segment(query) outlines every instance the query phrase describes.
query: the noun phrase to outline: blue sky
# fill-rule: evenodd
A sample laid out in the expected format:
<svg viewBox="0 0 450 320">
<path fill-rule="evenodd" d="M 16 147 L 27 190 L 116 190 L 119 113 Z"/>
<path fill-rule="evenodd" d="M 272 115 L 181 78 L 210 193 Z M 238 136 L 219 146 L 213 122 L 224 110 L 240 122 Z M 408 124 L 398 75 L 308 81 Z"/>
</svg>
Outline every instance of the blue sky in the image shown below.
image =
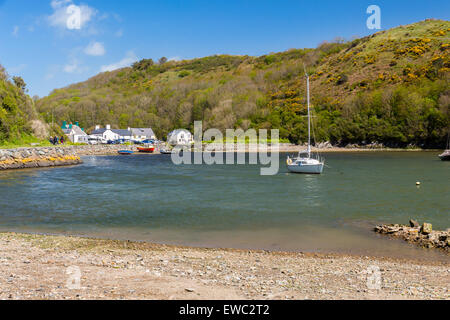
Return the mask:
<svg viewBox="0 0 450 320">
<path fill-rule="evenodd" d="M 368 5 L 376 4 L 381 8 L 381 28 L 385 29 L 430 18 L 449 19 L 450 5 L 449 1 L 385 0 L 312 1 L 296 0 L 228 0 L 224 1 L 206 0 L 128 0 L 0 0 L 0 63 L 8 70 L 9 74 L 22 76 L 28 85 L 30 95 L 48 95 L 51 90 L 84 80 L 100 72 L 128 65 L 137 59 L 152 58 L 156 60 L 162 56 L 172 59 L 186 59 L 218 54 L 244 54 L 256 56 L 294 48 L 315 47 L 324 40 L 331 40 L 338 36 L 348 38 L 370 34 L 378 30 L 369 30 L 366 25 Z M 75 4 L 80 10 L 82 19 L 80 29 L 68 29 L 66 22 L 67 8 Z"/>
</svg>

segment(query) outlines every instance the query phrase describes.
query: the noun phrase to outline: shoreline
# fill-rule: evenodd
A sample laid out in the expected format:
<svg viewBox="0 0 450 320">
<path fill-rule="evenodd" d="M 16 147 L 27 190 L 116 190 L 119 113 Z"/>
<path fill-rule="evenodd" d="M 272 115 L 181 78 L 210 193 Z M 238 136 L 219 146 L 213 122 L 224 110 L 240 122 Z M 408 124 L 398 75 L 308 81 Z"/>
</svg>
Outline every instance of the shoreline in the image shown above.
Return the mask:
<svg viewBox="0 0 450 320">
<path fill-rule="evenodd" d="M 337 153 L 341 152 L 345 153 L 372 152 L 440 152 L 443 150 L 435 149 L 407 149 L 385 148 L 347 148 L 343 147 L 321 148 L 312 147 L 312 152 L 329 153 Z M 112 155 L 118 155 L 117 150 L 131 150 L 138 154 L 136 146 L 118 146 L 111 148 L 107 148 L 104 150 L 89 150 L 89 148 L 84 148 L 80 150 L 73 150 L 78 156 L 95 155 L 103 156 Z M 305 147 L 294 145 L 286 145 L 284 146 L 280 146 L 278 152 L 283 153 L 297 153 Z M 219 148 L 214 152 L 234 152 L 236 153 L 243 152 L 247 153 L 252 152 L 258 152 L 258 148 L 255 146 L 250 146 L 246 145 L 243 151 L 240 150 L 238 145 L 233 151 L 229 151 Z M 146 155 L 156 155 L 161 154 L 157 149 L 152 153 Z M 272 148 L 269 146 L 266 152 L 272 152 Z"/>
<path fill-rule="evenodd" d="M 75 166 L 83 163 L 82 157 L 89 156 L 119 156 L 118 150 L 130 150 L 136 152 L 132 155 L 144 155 L 149 156 L 162 154 L 157 150 L 151 154 L 139 153 L 136 146 L 110 145 L 60 145 L 62 146 L 42 147 L 36 147 L 9 149 L 0 149 L 0 172 L 12 170 L 25 169 L 47 168 L 69 166 Z M 396 152 L 436 152 L 436 157 L 441 150 L 423 149 L 404 149 L 382 148 L 350 148 L 330 147 L 321 149 L 313 147 L 312 152 L 318 152 L 323 154 L 332 153 L 359 153 Z M 258 152 L 257 146 L 247 146 L 243 150 L 237 146 L 234 151 L 229 151 L 221 149 L 214 150 L 211 152 L 222 153 L 253 153 Z M 288 145 L 282 145 L 277 152 L 282 153 L 297 154 L 302 148 L 302 146 Z M 260 152 L 273 152 L 270 146 L 265 150 Z"/>
<path fill-rule="evenodd" d="M 67 166 L 81 164 L 82 162 L 81 158 L 72 150 L 63 148 L 49 148 L 44 147 L 40 148 L 29 148 L 7 149 L 0 149 L 0 171 L 9 170 L 35 168 L 43 168 L 52 167 Z"/>
<path fill-rule="evenodd" d="M 122 244 L 132 245 L 133 249 L 160 248 L 165 248 L 189 250 L 210 251 L 239 252 L 249 252 L 270 254 L 284 256 L 290 256 L 301 255 L 322 258 L 326 257 L 343 258 L 368 259 L 393 262 L 402 263 L 412 263 L 428 265 L 448 265 L 441 259 L 428 259 L 395 256 L 389 255 L 369 255 L 365 253 L 337 252 L 326 252 L 302 250 L 270 249 L 259 248 L 226 247 L 201 245 L 181 244 L 167 243 L 148 240 L 130 240 L 123 238 L 117 238 L 105 237 L 94 235 L 85 235 L 66 233 L 53 233 L 26 231 L 0 231 L 0 239 L 6 235 L 29 238 L 29 237 L 44 238 L 42 239 L 63 238 L 70 242 L 71 240 L 78 241 L 84 241 L 98 243 L 105 243 L 113 245 Z M 450 255 L 447 251 L 436 250 L 436 248 L 431 248 L 421 247 L 425 250 L 436 251 L 441 252 L 441 256 L 448 256 L 448 264 L 450 267 Z M 391 237 L 392 241 L 404 242 L 404 240 L 398 237 Z"/>
<path fill-rule="evenodd" d="M 0 299 L 201 299 L 245 299 L 392 299 L 450 299 L 446 278 L 450 279 L 450 262 L 420 261 L 389 257 L 385 258 L 339 254 L 311 253 L 234 249 L 198 248 L 150 243 L 65 236 L 12 233 L 0 233 L 0 273 L 10 276 L 0 288 Z M 68 267 L 75 267 L 81 271 L 81 289 L 66 288 Z M 381 279 L 381 288 L 368 288 L 367 279 L 374 269 Z"/>
<path fill-rule="evenodd" d="M 137 151 L 138 145 L 110 145 L 102 144 L 100 145 L 68 145 L 46 146 L 35 146 L 11 148 L 0 148 L 0 153 L 3 153 L 15 151 L 20 152 L 26 150 L 58 150 L 60 149 L 80 155 L 104 155 L 117 154 L 117 150 L 132 150 Z M 432 149 L 410 148 L 367 147 L 339 147 L 330 146 L 326 147 L 313 147 L 310 149 L 314 152 L 328 153 L 326 152 L 441 152 L 445 149 Z M 306 148 L 306 146 L 289 144 L 279 144 L 279 152 L 297 152 Z M 244 146 L 245 152 L 256 151 L 259 145 L 255 144 L 245 144 Z M 222 145 L 207 144 L 203 144 L 203 147 L 217 148 L 217 151 L 228 152 L 219 146 Z M 234 152 L 239 152 L 243 145 L 241 144 L 236 144 L 235 147 Z M 266 149 L 271 150 L 270 144 Z M 159 154 L 159 152 L 155 150 L 154 154 Z"/>
</svg>

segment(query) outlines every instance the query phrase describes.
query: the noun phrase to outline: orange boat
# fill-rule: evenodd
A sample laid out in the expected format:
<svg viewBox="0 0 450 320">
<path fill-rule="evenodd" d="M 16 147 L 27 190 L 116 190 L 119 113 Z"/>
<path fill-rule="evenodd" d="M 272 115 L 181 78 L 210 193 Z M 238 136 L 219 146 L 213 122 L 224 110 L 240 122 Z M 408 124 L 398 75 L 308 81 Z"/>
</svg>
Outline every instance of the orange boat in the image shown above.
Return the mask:
<svg viewBox="0 0 450 320">
<path fill-rule="evenodd" d="M 154 146 L 150 146 L 148 147 L 139 147 L 137 148 L 139 152 L 144 153 L 153 153 L 155 149 L 155 147 Z"/>
</svg>

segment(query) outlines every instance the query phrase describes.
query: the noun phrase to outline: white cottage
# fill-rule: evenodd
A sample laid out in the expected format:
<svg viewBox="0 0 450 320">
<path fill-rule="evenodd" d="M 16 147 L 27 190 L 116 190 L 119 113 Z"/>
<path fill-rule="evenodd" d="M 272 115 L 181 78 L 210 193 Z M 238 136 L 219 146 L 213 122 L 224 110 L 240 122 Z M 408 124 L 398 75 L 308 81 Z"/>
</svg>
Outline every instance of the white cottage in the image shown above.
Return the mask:
<svg viewBox="0 0 450 320">
<path fill-rule="evenodd" d="M 111 125 L 107 125 L 106 128 L 101 128 L 98 124 L 95 129 L 91 134 L 92 138 L 93 137 L 99 138 L 99 140 L 108 141 L 112 141 L 120 139 L 129 140 L 133 139 L 132 138 L 132 134 L 131 130 L 115 129 L 111 129 Z"/>
<path fill-rule="evenodd" d="M 175 146 L 176 145 L 188 145 L 193 143 L 193 137 L 191 133 L 187 130 L 183 129 L 178 129 L 169 133 L 167 138 L 167 142 L 171 145 Z"/>
<path fill-rule="evenodd" d="M 78 122 L 75 123 L 77 124 L 67 124 L 67 122 L 64 122 L 62 127 L 61 128 L 64 133 L 69 139 L 72 143 L 88 143 L 88 136 L 86 132 L 84 132 L 84 130 L 79 127 Z"/>
</svg>

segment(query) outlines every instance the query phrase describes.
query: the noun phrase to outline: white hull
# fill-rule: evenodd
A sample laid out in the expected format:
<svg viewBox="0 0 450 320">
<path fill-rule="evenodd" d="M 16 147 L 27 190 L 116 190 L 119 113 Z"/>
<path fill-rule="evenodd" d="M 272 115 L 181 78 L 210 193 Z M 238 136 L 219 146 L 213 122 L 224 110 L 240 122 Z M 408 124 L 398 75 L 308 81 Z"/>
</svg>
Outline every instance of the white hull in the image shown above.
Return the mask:
<svg viewBox="0 0 450 320">
<path fill-rule="evenodd" d="M 308 147 L 306 151 L 307 152 L 303 152 L 304 156 L 302 156 L 302 152 L 300 152 L 297 158 L 291 159 L 289 156 L 287 159 L 287 167 L 289 171 L 293 173 L 314 174 L 320 174 L 323 172 L 324 162 L 320 157 L 314 158 L 311 157 L 311 127 L 310 104 L 310 85 L 309 76 L 307 73 L 305 67 L 305 74 L 307 78 L 307 95 L 308 117 Z"/>
<path fill-rule="evenodd" d="M 322 163 L 318 164 L 306 164 L 308 165 L 292 164 L 287 166 L 289 171 L 293 173 L 297 173 L 314 174 L 322 174 L 324 165 L 325 164 Z"/>
</svg>

